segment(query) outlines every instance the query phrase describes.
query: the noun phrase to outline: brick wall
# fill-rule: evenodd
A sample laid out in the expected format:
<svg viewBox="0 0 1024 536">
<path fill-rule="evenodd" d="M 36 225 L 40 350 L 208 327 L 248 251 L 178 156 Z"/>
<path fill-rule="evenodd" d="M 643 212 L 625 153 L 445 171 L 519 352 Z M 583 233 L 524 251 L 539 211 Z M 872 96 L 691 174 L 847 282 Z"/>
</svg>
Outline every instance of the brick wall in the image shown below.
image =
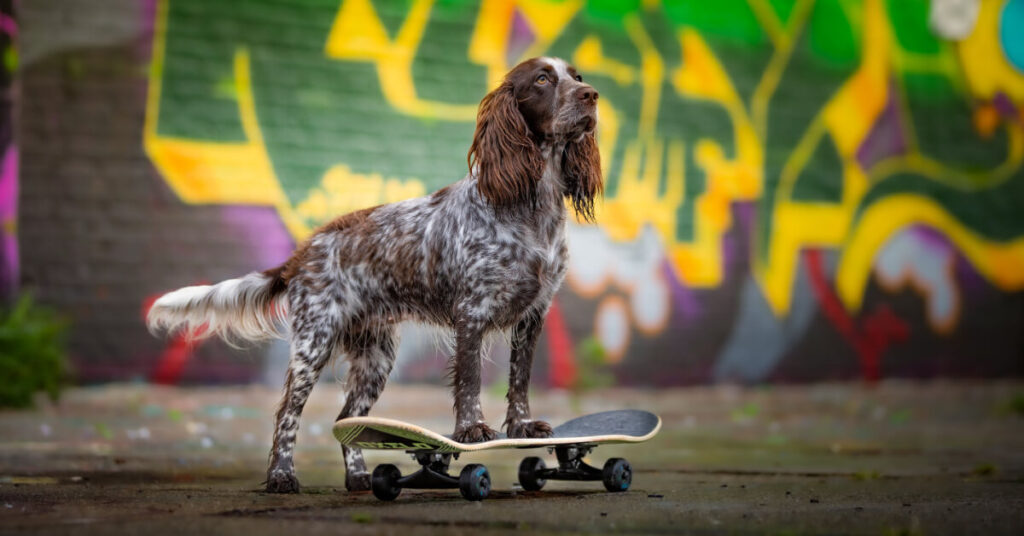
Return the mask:
<svg viewBox="0 0 1024 536">
<path fill-rule="evenodd" d="M 260 259 L 253 252 L 253 244 L 276 241 L 282 259 L 293 244 L 267 208 L 237 207 L 238 216 L 228 219 L 224 207 L 184 204 L 161 178 L 144 152 L 142 141 L 151 35 L 144 4 L 137 2 L 61 2 L 23 2 L 21 14 L 25 59 L 20 74 L 22 90 L 20 108 L 23 119 L 19 133 L 22 158 L 20 212 L 22 286 L 33 289 L 41 301 L 58 306 L 73 322 L 70 344 L 78 378 L 84 381 L 151 377 L 168 344 L 147 334 L 141 319 L 146 302 L 161 291 L 196 282 L 222 279 L 251 270 Z M 219 343 L 197 347 L 181 377 L 195 381 L 247 381 L 259 377 L 263 362 L 260 354 L 239 357 Z M 250 219 L 272 222 L 268 229 L 252 229 Z"/>
</svg>

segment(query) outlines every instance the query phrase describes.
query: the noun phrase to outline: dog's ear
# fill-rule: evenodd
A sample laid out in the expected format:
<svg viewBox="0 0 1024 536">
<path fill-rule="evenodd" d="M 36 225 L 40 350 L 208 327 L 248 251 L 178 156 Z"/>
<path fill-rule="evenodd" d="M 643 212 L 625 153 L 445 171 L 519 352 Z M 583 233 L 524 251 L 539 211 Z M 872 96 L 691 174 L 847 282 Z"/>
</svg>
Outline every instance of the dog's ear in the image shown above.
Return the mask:
<svg viewBox="0 0 1024 536">
<path fill-rule="evenodd" d="M 594 132 L 589 132 L 577 140 L 567 144 L 563 154 L 562 175 L 566 188 L 566 196 L 570 199 L 578 218 L 584 221 L 594 222 L 594 203 L 595 197 L 603 193 L 603 181 L 599 151 Z"/>
<path fill-rule="evenodd" d="M 498 207 L 510 205 L 520 201 L 534 199 L 536 184 L 543 172 L 544 162 L 539 149 L 531 139 L 528 125 L 519 110 L 512 83 L 506 81 L 482 100 L 479 110 L 475 134 L 467 159 L 471 173 L 476 169 L 477 186 L 481 194 L 494 206 Z"/>
</svg>

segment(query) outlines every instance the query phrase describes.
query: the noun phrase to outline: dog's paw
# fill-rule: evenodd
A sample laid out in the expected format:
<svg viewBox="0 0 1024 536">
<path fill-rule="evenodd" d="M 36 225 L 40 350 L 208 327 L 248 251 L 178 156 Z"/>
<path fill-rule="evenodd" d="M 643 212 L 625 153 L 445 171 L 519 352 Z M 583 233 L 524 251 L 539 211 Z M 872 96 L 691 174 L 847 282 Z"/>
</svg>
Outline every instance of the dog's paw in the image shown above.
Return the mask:
<svg viewBox="0 0 1024 536">
<path fill-rule="evenodd" d="M 360 472 L 350 472 L 346 473 L 345 484 L 346 490 L 350 492 L 367 491 L 371 489 L 371 483 L 370 474 L 364 471 Z"/>
<path fill-rule="evenodd" d="M 464 427 L 457 427 L 452 437 L 456 441 L 462 443 L 477 443 L 492 440 L 497 437 L 497 432 L 491 428 L 484 422 L 480 422 Z"/>
<path fill-rule="evenodd" d="M 538 420 L 533 420 L 529 421 L 513 421 L 508 423 L 506 429 L 509 438 L 546 438 L 552 436 L 552 427 L 547 422 Z"/>
<path fill-rule="evenodd" d="M 266 483 L 266 487 L 265 491 L 269 493 L 299 493 L 300 489 L 300 485 L 298 480 L 293 473 L 289 473 L 284 471 L 273 471 L 268 476 Z"/>
</svg>

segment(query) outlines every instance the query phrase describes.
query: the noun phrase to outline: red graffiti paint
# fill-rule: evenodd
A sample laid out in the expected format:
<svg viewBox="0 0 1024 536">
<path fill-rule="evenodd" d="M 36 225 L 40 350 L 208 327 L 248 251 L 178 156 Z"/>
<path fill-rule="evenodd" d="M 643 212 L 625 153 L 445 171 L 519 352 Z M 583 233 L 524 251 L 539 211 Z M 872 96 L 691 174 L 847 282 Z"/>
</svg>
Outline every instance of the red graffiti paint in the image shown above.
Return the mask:
<svg viewBox="0 0 1024 536">
<path fill-rule="evenodd" d="M 824 269 L 820 250 L 804 250 L 804 258 L 809 272 L 812 289 L 826 317 L 855 350 L 860 361 L 863 378 L 871 383 L 881 379 L 881 359 L 886 349 L 894 342 L 903 342 L 909 335 L 909 325 L 902 319 L 895 315 L 887 305 L 880 305 L 869 315 L 862 319 L 859 327 L 842 305 L 827 278 Z"/>
<path fill-rule="evenodd" d="M 186 365 L 192 355 L 194 345 L 188 338 L 186 334 L 180 333 L 173 336 L 161 352 L 149 379 L 153 384 L 172 385 L 179 383 Z M 153 304 L 162 294 L 158 294 L 147 297 L 144 301 L 142 315 L 143 321 Z M 205 324 L 196 331 L 201 333 L 205 328 Z"/>
<path fill-rule="evenodd" d="M 565 388 L 570 388 L 575 382 L 577 374 L 577 369 L 573 354 L 572 341 L 563 317 L 558 300 L 554 299 L 547 315 L 545 327 L 547 332 L 547 338 L 549 361 L 549 381 L 552 387 Z"/>
<path fill-rule="evenodd" d="M 179 382 L 186 364 L 192 354 L 192 346 L 183 335 L 175 335 L 162 352 L 157 364 L 150 377 L 151 383 L 166 385 L 174 385 Z"/>
</svg>

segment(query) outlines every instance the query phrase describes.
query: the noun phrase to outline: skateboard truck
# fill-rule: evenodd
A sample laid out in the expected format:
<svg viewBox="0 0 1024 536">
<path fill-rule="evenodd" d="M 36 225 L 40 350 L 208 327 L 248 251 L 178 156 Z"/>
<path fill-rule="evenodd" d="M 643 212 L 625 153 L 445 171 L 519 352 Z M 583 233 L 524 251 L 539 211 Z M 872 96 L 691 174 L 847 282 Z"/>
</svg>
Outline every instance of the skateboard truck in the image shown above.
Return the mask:
<svg viewBox="0 0 1024 536">
<path fill-rule="evenodd" d="M 518 473 L 520 485 L 527 491 L 538 491 L 545 485 L 547 480 L 598 481 L 602 481 L 607 490 L 613 492 L 627 491 L 631 483 L 632 471 L 629 462 L 621 458 L 610 458 L 601 470 L 588 464 L 582 459 L 598 445 L 591 443 L 583 443 L 561 446 L 549 447 L 549 453 L 554 450 L 559 466 L 555 468 L 547 468 L 543 460 L 538 457 L 528 457 L 521 462 Z"/>
<path fill-rule="evenodd" d="M 376 467 L 372 474 L 371 485 L 373 493 L 378 499 L 388 501 L 396 499 L 402 489 L 458 489 L 466 500 L 479 501 L 487 497 L 491 486 L 489 471 L 483 464 L 467 464 L 456 478 L 448 472 L 452 458 L 458 458 L 458 453 L 443 453 L 421 450 L 407 451 L 421 467 L 417 472 L 403 477 L 397 467 L 391 464 L 383 464 Z M 548 468 L 540 457 L 526 457 L 520 464 L 518 473 L 520 485 L 526 491 L 538 491 L 550 480 L 601 481 L 609 492 L 622 492 L 629 488 L 632 478 L 632 470 L 629 462 L 621 458 L 610 458 L 601 470 L 586 463 L 583 459 L 598 445 L 593 442 L 549 447 L 549 452 L 554 452 L 559 464 L 557 468 Z"/>
<path fill-rule="evenodd" d="M 381 464 L 374 469 L 371 480 L 371 487 L 374 495 L 379 499 L 388 501 L 393 500 L 398 496 L 403 488 L 416 489 L 459 489 L 465 499 L 473 501 L 483 500 L 489 494 L 491 483 L 489 472 L 483 464 L 469 464 L 464 467 L 458 477 L 449 474 L 448 470 L 453 454 L 428 451 L 411 450 L 406 452 L 412 455 L 413 459 L 421 466 L 420 471 L 403 477 L 397 467 L 391 464 Z M 456 452 L 453 457 L 459 458 Z"/>
</svg>

